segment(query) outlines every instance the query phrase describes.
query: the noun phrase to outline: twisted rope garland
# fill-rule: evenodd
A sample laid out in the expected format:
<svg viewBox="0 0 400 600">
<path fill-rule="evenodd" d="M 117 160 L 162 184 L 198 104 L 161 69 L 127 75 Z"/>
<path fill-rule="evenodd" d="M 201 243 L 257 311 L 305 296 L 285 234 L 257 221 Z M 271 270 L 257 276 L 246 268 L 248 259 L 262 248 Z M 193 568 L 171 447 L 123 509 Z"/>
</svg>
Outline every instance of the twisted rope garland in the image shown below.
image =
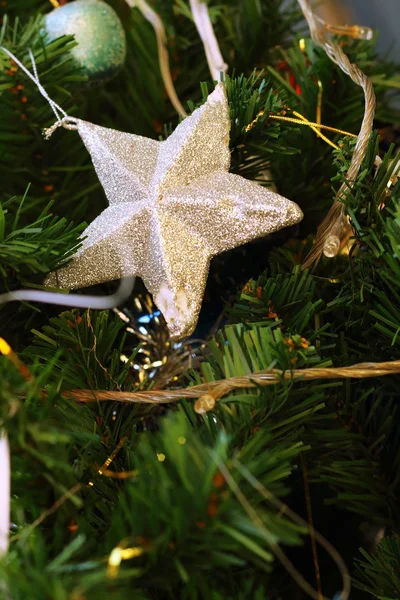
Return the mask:
<svg viewBox="0 0 400 600">
<path fill-rule="evenodd" d="M 150 390 L 134 392 L 97 390 L 74 390 L 62 392 L 67 396 L 80 402 L 87 403 L 97 401 L 112 401 L 149 404 L 162 404 L 176 402 L 184 398 L 202 400 L 206 402 L 210 398 L 216 400 L 236 389 L 274 385 L 282 380 L 293 381 L 340 379 L 355 379 L 400 374 L 400 360 L 377 363 L 360 363 L 348 367 L 326 368 L 308 368 L 283 371 L 278 369 L 265 370 L 246 376 L 235 377 L 220 381 L 209 382 L 183 389 L 169 390 Z M 208 411 L 212 406 L 207 409 L 196 411 L 200 413 Z"/>
</svg>

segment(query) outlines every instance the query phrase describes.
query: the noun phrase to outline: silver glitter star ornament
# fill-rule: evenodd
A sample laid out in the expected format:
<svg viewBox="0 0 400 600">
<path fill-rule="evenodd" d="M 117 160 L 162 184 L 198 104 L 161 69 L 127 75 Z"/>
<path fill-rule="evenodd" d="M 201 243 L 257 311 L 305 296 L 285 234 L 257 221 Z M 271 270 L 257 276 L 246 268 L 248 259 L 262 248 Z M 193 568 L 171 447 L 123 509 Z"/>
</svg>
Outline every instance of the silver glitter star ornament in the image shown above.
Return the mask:
<svg viewBox="0 0 400 600">
<path fill-rule="evenodd" d="M 180 123 L 172 135 L 162 142 L 97 126 L 77 119 L 76 127 L 92 158 L 93 163 L 110 205 L 85 229 L 83 244 L 68 266 L 48 276 L 45 284 L 68 288 L 84 287 L 130 275 L 140 276 L 166 319 L 172 337 L 179 338 L 191 334 L 196 325 L 206 283 L 211 258 L 215 255 L 300 221 L 303 215 L 296 204 L 275 193 L 239 176 L 229 173 L 230 160 L 229 141 L 230 121 L 228 104 L 224 84 L 218 84 L 205 103 Z"/>
</svg>

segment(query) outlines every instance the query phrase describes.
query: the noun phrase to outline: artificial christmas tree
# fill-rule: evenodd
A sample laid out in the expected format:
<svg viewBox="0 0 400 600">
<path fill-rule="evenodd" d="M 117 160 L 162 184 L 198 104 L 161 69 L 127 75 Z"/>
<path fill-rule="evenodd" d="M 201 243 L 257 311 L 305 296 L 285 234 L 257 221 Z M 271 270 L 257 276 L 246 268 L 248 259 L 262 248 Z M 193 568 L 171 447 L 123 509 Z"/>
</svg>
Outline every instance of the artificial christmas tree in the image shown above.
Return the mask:
<svg viewBox="0 0 400 600">
<path fill-rule="evenodd" d="M 110 1 L 124 27 L 127 47 L 125 63 L 117 77 L 92 88 L 88 70 L 73 58 L 77 43 L 72 35 L 55 38 L 46 34 L 45 15 L 62 9 L 41 1 L 9 0 L 4 7 L 0 37 L 0 172 L 1 179 L 0 246 L 1 291 L 0 597 L 8 600 L 134 598 L 342 598 L 395 598 L 400 598 L 399 513 L 400 452 L 398 412 L 400 275 L 399 156 L 386 139 L 395 138 L 400 115 L 392 100 L 399 83 L 396 66 L 375 55 L 370 31 L 359 27 L 333 28 L 318 19 L 308 2 L 233 0 L 226 2 Z M 89 242 L 81 238 L 87 223 L 97 222 L 107 203 L 101 184 L 125 219 L 133 196 L 145 208 L 147 189 L 180 167 L 154 200 L 160 214 L 173 204 L 180 216 L 162 236 L 157 219 L 142 220 L 113 246 L 113 255 L 93 253 L 91 268 L 110 273 L 94 281 L 79 272 L 79 258 Z M 171 271 L 199 299 L 204 292 L 196 287 L 198 256 L 214 256 L 213 247 L 227 251 L 212 259 L 198 324 L 191 338 L 171 340 L 160 310 L 169 317 L 163 298 L 190 317 L 189 332 L 198 318 L 163 266 L 167 255 Z M 102 283 L 121 273 L 134 245 L 149 278 L 170 286 L 176 297 L 148 298 L 140 280 Z M 71 269 L 90 287 L 69 295 L 44 286 Z M 265 198 L 296 210 L 295 218 L 276 213 L 273 226 L 265 227 Z M 207 112 L 217 94 L 223 110 L 208 120 L 205 133 L 190 126 Z M 238 183 L 234 194 L 213 183 L 214 171 Z M 79 130 L 92 155 L 100 180 L 77 133 L 55 131 L 60 125 Z M 171 147 L 160 171 L 151 151 Z M 148 138 L 138 157 L 129 151 L 137 137 Z M 218 153 L 213 145 L 212 130 L 221 131 Z M 95 152 L 85 129 L 97 132 Z M 203 187 L 191 185 L 199 174 L 205 178 Z M 102 235 L 119 224 L 108 219 Z M 134 263 L 128 276 L 145 272 Z M 128 165 L 140 161 L 139 177 Z M 45 141 L 42 129 L 54 134 Z"/>
</svg>

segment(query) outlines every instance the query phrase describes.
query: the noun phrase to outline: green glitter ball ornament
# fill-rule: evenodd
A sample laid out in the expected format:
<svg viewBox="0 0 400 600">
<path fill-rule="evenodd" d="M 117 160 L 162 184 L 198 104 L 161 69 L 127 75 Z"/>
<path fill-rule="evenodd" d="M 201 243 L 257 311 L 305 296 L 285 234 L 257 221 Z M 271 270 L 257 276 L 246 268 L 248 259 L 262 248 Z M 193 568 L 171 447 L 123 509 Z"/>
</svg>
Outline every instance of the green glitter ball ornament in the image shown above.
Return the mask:
<svg viewBox="0 0 400 600">
<path fill-rule="evenodd" d="M 70 51 L 78 65 L 82 68 L 91 84 L 101 83 L 114 77 L 124 64 L 126 53 L 126 41 L 124 29 L 115 11 L 107 4 L 101 0 L 76 0 L 54 10 L 45 17 L 45 29 L 50 41 L 65 35 L 74 35 L 78 45 Z"/>
</svg>

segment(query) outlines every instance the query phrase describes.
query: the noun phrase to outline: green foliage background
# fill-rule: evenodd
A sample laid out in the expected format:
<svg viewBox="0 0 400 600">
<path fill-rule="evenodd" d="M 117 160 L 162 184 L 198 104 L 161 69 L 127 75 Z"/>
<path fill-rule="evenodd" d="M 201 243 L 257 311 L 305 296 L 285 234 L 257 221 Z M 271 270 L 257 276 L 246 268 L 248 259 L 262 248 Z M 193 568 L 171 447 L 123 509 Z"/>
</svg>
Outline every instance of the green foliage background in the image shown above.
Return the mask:
<svg viewBox="0 0 400 600">
<path fill-rule="evenodd" d="M 303 471 L 308 474 L 315 527 L 335 544 L 353 574 L 353 598 L 400 598 L 399 502 L 400 458 L 398 375 L 348 381 L 282 382 L 274 386 L 238 390 L 223 397 L 212 412 L 199 417 L 188 400 L 168 407 L 110 403 L 78 404 L 62 392 L 69 389 L 135 390 L 137 383 L 133 367 L 140 351 L 138 341 L 117 314 L 88 312 L 25 303 L 1 306 L 1 333 L 28 367 L 34 379 L 26 380 L 6 356 L 0 359 L 1 422 L 10 439 L 12 463 L 12 524 L 10 552 L 0 563 L 4 599 L 100 600 L 104 598 L 270 599 L 307 597 L 282 565 L 282 551 L 314 587 L 315 575 L 308 532 L 260 494 L 244 473 L 250 473 L 269 493 L 306 517 Z M 286 105 L 314 121 L 319 80 L 323 83 L 323 123 L 357 134 L 363 112 L 362 93 L 309 39 L 296 2 L 284 6 L 281 0 L 209 1 L 210 12 L 231 76 L 226 80 L 232 120 L 231 137 L 232 171 L 266 186 L 271 177 L 279 192 L 298 203 L 306 216 L 299 227 L 290 231 L 284 244 L 268 245 L 261 274 L 246 285 L 226 311 L 230 321 L 204 346 L 201 367 L 186 374 L 178 383 L 188 385 L 277 368 L 343 366 L 359 363 L 397 360 L 400 341 L 400 184 L 395 182 L 385 195 L 399 157 L 384 131 L 396 132 L 400 115 L 391 102 L 400 85 L 397 66 L 375 55 L 373 43 L 342 39 L 347 53 L 374 81 L 377 98 L 376 127 L 359 176 L 347 193 L 346 206 L 356 240 L 349 255 L 322 261 L 313 272 L 302 271 L 300 264 L 312 242 L 312 235 L 344 179 L 354 144 L 343 137 L 336 152 L 307 128 L 267 119 Z M 45 274 L 73 256 L 84 228 L 107 204 L 82 141 L 74 133 L 60 130 L 46 143 L 40 131 L 54 122 L 53 113 L 32 82 L 20 72 L 10 72 L 10 58 L 0 52 L 0 291 L 41 286 Z M 68 36 L 50 43 L 43 37 L 41 17 L 50 4 L 39 0 L 8 0 L 0 32 L 0 41 L 29 67 L 28 48 L 32 49 L 44 88 L 70 114 L 107 126 L 155 138 L 168 135 L 179 122 L 163 91 L 153 30 L 137 10 L 129 10 L 123 1 L 113 2 L 126 30 L 129 55 L 118 78 L 93 90 L 85 84 L 85 76 L 70 57 L 75 40 Z M 202 47 L 185 0 L 152 3 L 164 20 L 178 96 L 193 110 L 212 88 Z M 319 548 L 323 593 L 330 598 L 341 589 L 341 578 L 330 558 Z M 110 552 L 119 545 L 141 548 L 141 555 L 123 562 L 115 577 L 107 569 Z M 110 468 L 117 472 L 129 471 L 131 478 L 120 480 L 98 475 L 98 469 L 123 438 L 123 445 Z M 360 532 L 376 528 L 386 535 L 378 547 Z M 70 489 L 76 490 L 38 524 L 34 522 Z M 245 129 L 262 108 L 266 113 L 248 133 Z M 378 153 L 384 159 L 378 171 L 373 164 Z M 143 390 L 155 384 L 150 378 L 141 384 Z M 297 41 L 305 35 L 305 53 Z"/>
</svg>

